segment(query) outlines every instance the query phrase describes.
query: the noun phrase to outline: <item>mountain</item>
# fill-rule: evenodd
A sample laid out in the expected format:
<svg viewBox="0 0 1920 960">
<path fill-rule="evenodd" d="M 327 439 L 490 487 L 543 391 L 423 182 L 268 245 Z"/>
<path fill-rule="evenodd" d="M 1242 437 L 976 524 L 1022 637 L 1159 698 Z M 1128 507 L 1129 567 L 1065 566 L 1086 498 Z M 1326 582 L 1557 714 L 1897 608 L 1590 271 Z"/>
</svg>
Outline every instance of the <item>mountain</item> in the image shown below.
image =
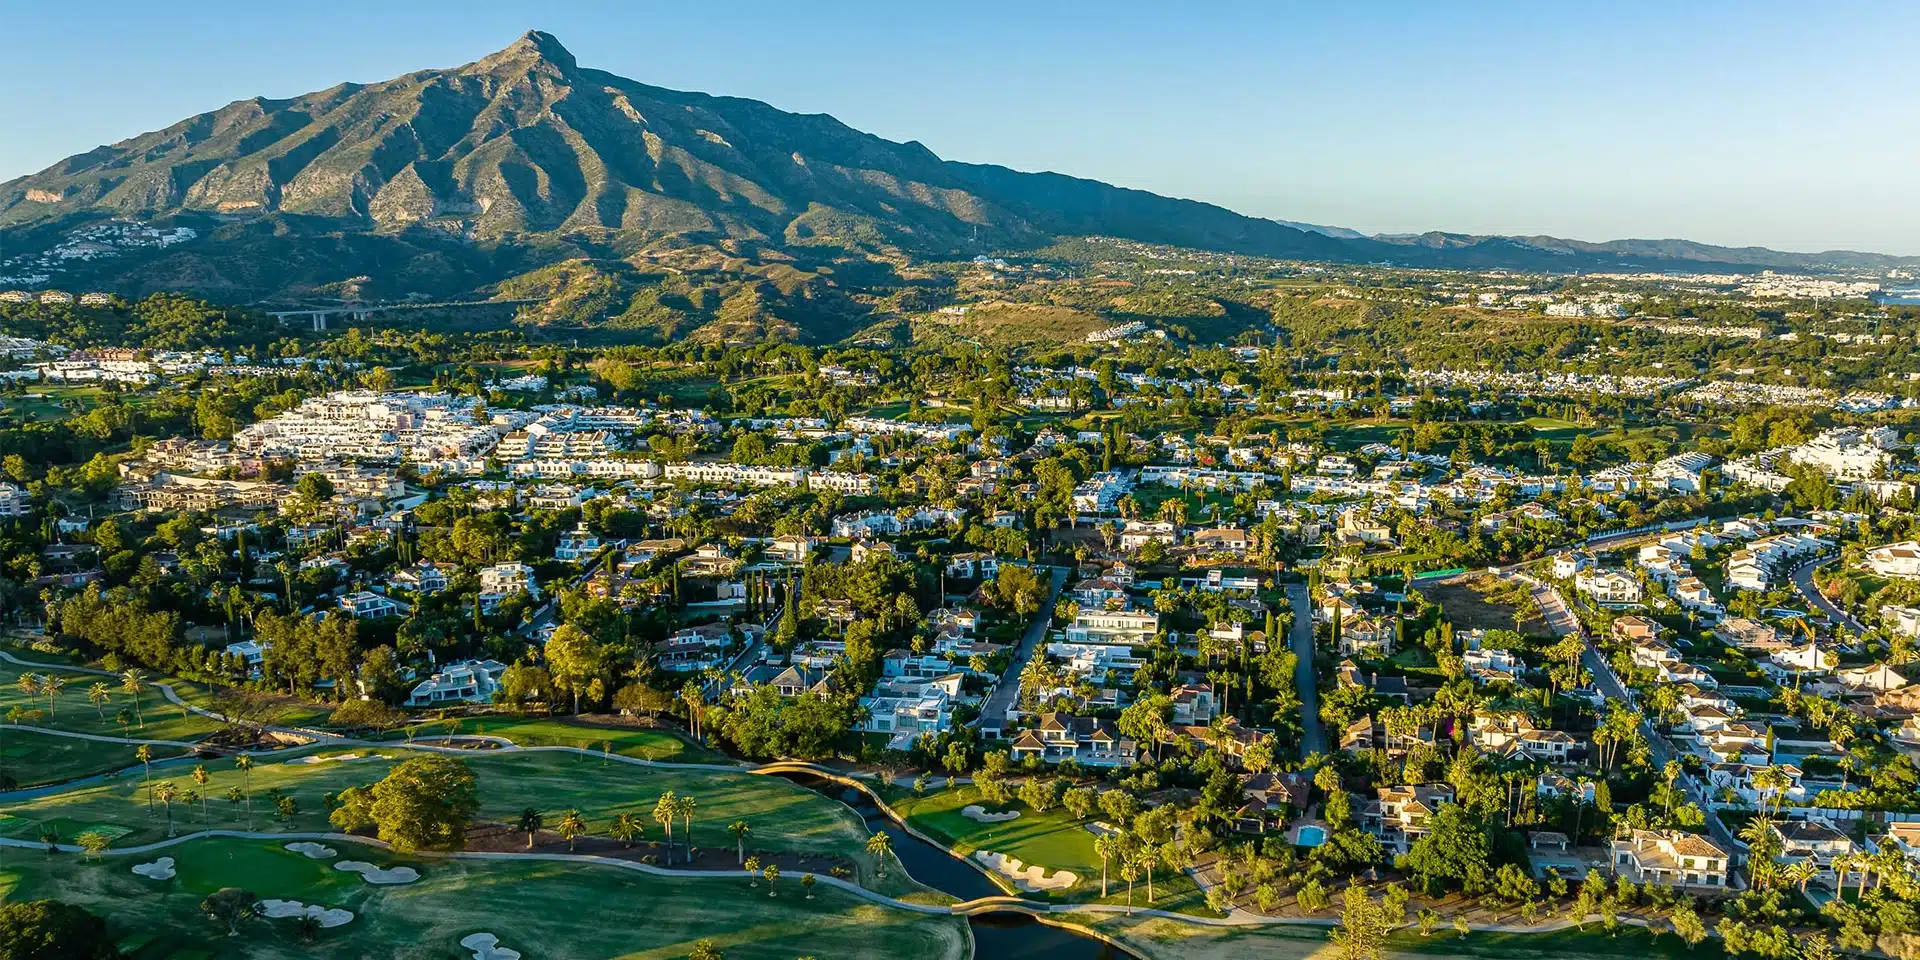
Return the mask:
<svg viewBox="0 0 1920 960">
<path fill-rule="evenodd" d="M 759 101 L 669 90 L 581 66 L 552 35 L 532 31 L 497 53 L 460 67 L 421 71 L 374 84 L 347 84 L 289 99 L 251 98 L 67 160 L 0 186 L 0 239 L 16 258 L 0 263 L 0 285 L 49 261 L 17 253 L 77 242 L 75 230 L 114 216 L 191 227 L 192 242 L 60 259 L 67 280 L 132 293 L 181 288 L 236 299 L 324 295 L 445 297 L 495 293 L 506 280 L 536 294 L 590 291 L 553 321 L 615 316 L 659 330 L 706 329 L 728 336 L 841 335 L 890 309 L 878 301 L 913 283 L 914 264 L 1043 246 L 1062 236 L 1098 235 L 1192 248 L 1311 260 L 1534 269 L 1701 269 L 1708 265 L 1818 267 L 1818 259 L 1666 241 L 1587 244 L 1561 240 L 1429 234 L 1411 238 L 1371 238 L 1349 230 L 1247 217 L 1223 208 L 1067 176 L 943 160 L 918 142 L 895 143 L 851 128 L 829 116 L 787 113 Z M 590 270 L 550 268 L 579 261 L 601 265 Z M 689 270 L 720 279 L 690 284 Z"/>
</svg>

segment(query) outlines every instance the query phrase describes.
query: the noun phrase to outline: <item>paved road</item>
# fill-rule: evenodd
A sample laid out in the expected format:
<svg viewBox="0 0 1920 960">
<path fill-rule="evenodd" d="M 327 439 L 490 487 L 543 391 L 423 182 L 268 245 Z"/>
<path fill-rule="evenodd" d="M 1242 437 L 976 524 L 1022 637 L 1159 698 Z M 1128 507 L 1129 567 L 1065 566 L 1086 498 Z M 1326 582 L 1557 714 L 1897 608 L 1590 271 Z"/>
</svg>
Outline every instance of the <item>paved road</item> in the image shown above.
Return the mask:
<svg viewBox="0 0 1920 960">
<path fill-rule="evenodd" d="M 1293 611 L 1293 622 L 1290 629 L 1289 644 L 1297 659 L 1295 682 L 1301 705 L 1302 747 L 1303 756 L 1324 752 L 1328 747 L 1318 714 L 1312 601 L 1307 585 L 1295 583 L 1287 585 L 1287 592 Z"/>
<path fill-rule="evenodd" d="M 1053 608 L 1069 572 L 1065 567 L 1054 567 L 1049 592 L 1026 632 L 1008 667 L 992 694 L 982 706 L 981 712 L 973 724 L 978 728 L 1000 729 L 1005 724 L 1008 712 L 1017 704 L 1020 675 L 1045 636 L 1051 623 Z"/>
<path fill-rule="evenodd" d="M 1825 597 L 1817 588 L 1813 581 L 1813 575 L 1819 569 L 1838 560 L 1838 554 L 1811 560 L 1796 568 L 1792 574 L 1792 581 L 1797 591 L 1812 608 L 1826 616 L 1831 622 L 1845 627 L 1857 633 L 1865 633 L 1868 628 Z"/>
<path fill-rule="evenodd" d="M 1568 607 L 1557 589 L 1535 581 L 1534 594 L 1550 627 L 1560 636 L 1577 632 L 1588 641 L 1582 655 L 1582 664 L 1592 676 L 1595 688 L 1605 697 L 1632 705 L 1636 703 L 1633 693 L 1623 684 L 1594 642 L 1590 634 Z M 1726 849 L 1737 854 L 1745 849 L 1707 803 L 1708 798 L 1694 777 L 1685 774 L 1678 781 L 1689 799 L 1706 812 L 1706 823 L 1712 836 Z M 1676 748 L 1643 717 L 1640 733 L 1647 740 L 1652 767 L 1657 771 L 1677 755 Z"/>
</svg>

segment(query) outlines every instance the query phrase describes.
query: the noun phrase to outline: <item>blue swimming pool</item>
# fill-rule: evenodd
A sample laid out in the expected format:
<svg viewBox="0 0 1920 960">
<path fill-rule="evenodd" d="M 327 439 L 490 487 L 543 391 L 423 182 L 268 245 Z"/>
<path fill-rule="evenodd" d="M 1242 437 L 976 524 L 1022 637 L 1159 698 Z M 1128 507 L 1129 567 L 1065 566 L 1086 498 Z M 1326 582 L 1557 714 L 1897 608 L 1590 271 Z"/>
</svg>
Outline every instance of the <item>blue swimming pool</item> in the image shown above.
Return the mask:
<svg viewBox="0 0 1920 960">
<path fill-rule="evenodd" d="M 1297 844 L 1301 846 L 1316 847 L 1324 843 L 1326 839 L 1326 833 L 1323 827 L 1316 825 L 1304 825 L 1296 832 Z"/>
</svg>

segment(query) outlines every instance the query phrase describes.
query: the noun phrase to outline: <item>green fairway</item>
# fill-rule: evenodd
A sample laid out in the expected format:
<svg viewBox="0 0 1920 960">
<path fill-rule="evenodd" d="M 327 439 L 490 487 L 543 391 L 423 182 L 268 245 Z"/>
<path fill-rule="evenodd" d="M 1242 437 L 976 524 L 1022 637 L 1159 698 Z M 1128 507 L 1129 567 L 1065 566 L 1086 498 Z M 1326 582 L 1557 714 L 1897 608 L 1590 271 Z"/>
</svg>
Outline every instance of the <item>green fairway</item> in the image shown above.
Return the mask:
<svg viewBox="0 0 1920 960">
<path fill-rule="evenodd" d="M 1472 933 L 1463 938 L 1444 927 L 1425 938 L 1409 927 L 1390 938 L 1385 956 L 1399 958 L 1459 958 L 1463 960 L 1531 960 L 1548 955 L 1559 960 L 1713 960 L 1724 955 L 1715 939 L 1691 948 L 1676 936 L 1655 936 L 1640 928 L 1623 927 L 1613 936 L 1594 926 L 1585 931 L 1572 930 L 1535 934 L 1503 933 Z M 1266 960 L 1300 960 L 1337 957 L 1325 927 L 1294 925 L 1255 927 L 1206 927 L 1144 916 L 1073 914 L 1066 918 L 1116 938 L 1147 960 L 1235 960 L 1256 957 Z"/>
<path fill-rule="evenodd" d="M 490 717 L 467 720 L 462 732 L 504 737 L 521 746 L 568 746 L 599 752 L 605 743 L 613 754 L 663 762 L 731 764 L 728 758 L 690 743 L 668 731 L 624 726 L 603 725 L 564 717 Z M 430 723 L 425 730 L 434 729 Z"/>
<path fill-rule="evenodd" d="M 6 851 L 0 863 L 0 899 L 13 900 L 53 898 L 87 907 L 108 919 L 112 931 L 137 959 L 200 956 L 216 958 L 443 958 L 468 956 L 458 941 L 474 933 L 493 933 L 502 945 L 545 960 L 685 957 L 699 938 L 713 939 L 730 960 L 787 960 L 802 954 L 842 958 L 966 958 L 970 941 L 962 918 L 919 914 L 874 905 L 821 883 L 808 901 L 796 876 L 782 878 L 773 898 L 736 876 L 707 879 L 656 878 L 633 870 L 574 863 L 397 857 L 365 846 L 344 846 L 335 860 L 311 860 L 266 841 L 201 840 L 171 848 L 178 876 L 154 882 L 129 872 L 143 857 L 117 857 L 93 865 L 75 857 Z M 241 936 L 230 938 L 197 908 L 205 894 L 224 886 L 239 886 L 267 899 L 287 899 L 353 911 L 351 923 L 321 932 L 313 945 L 299 942 L 292 920 L 256 919 L 243 923 Z M 412 866 L 422 874 L 419 882 L 376 887 L 331 866 L 341 858 Z"/>
<path fill-rule="evenodd" d="M 665 790 L 696 799 L 692 835 L 695 846 L 732 847 L 727 824 L 746 819 L 761 849 L 839 855 L 867 864 L 864 826 L 850 808 L 780 779 L 717 768 L 710 771 L 653 768 L 577 754 L 473 751 L 462 756 L 478 778 L 482 821 L 511 822 L 528 806 L 546 812 L 551 822 L 566 809 L 581 809 L 593 833 L 603 833 L 612 817 L 627 811 L 643 817 L 649 838 L 658 839 L 664 831 L 651 819 L 652 806 Z M 324 795 L 381 779 L 396 761 L 418 753 L 398 745 L 377 748 L 306 750 L 284 757 L 258 759 L 251 775 L 255 830 L 282 832 L 329 831 Z M 0 835 L 36 839 L 39 823 L 54 819 L 65 824 L 115 823 L 130 828 L 122 846 L 149 842 L 166 837 L 165 808 L 157 805 L 149 814 L 142 773 L 137 771 L 117 779 L 15 804 L 8 810 L 14 819 L 0 822 Z M 226 801 L 228 789 L 247 785 L 231 759 L 207 762 L 206 813 L 177 801 L 172 806 L 176 832 L 235 828 L 246 823 L 245 807 Z M 188 765 L 155 768 L 153 781 L 171 781 L 179 789 L 196 789 Z M 275 789 L 294 799 L 299 809 L 291 818 L 279 818 L 267 793 Z M 356 755 L 373 759 L 290 764 L 287 759 Z M 676 824 L 675 839 L 685 839 L 684 826 Z"/>
<path fill-rule="evenodd" d="M 122 690 L 118 678 L 73 672 L 52 663 L 45 667 L 26 667 L 0 662 L 0 716 L 17 707 L 42 714 L 32 725 L 79 732 L 144 739 L 194 741 L 221 727 L 218 721 L 186 711 L 168 701 L 151 683 L 158 678 L 149 678 L 149 687 L 139 697 L 138 715 L 145 719 L 123 728 L 116 718 L 118 710 L 134 708 L 134 698 Z M 49 702 L 48 696 L 28 697 L 19 683 L 22 674 L 54 675 L 65 681 L 64 689 Z M 89 702 L 89 691 L 96 682 L 108 686 L 109 702 L 98 707 Z"/>
<path fill-rule="evenodd" d="M 0 726 L 0 772 L 11 778 L 20 788 L 77 779 L 137 765 L 134 745 L 86 740 Z M 175 747 L 156 746 L 151 750 L 155 761 L 181 755 L 186 751 Z"/>
<path fill-rule="evenodd" d="M 1011 805 L 1021 817 L 1001 823 L 980 823 L 960 813 L 970 803 L 995 808 L 983 800 L 976 787 L 968 786 L 890 802 L 916 828 L 968 858 L 978 851 L 989 851 L 1020 859 L 1024 864 L 1044 866 L 1049 872 L 1068 869 L 1080 877 L 1077 883 L 1066 890 L 1034 895 L 1057 901 L 1127 903 L 1126 882 L 1119 880 L 1119 864 L 1109 865 L 1109 896 L 1100 898 L 1101 862 L 1094 848 L 1095 835 L 1060 806 L 1039 814 L 1020 802 Z M 1193 881 L 1178 871 L 1156 868 L 1153 907 L 1171 910 L 1202 909 L 1205 901 Z M 1135 887 L 1135 905 L 1147 906 L 1147 893 L 1144 879 Z"/>
</svg>

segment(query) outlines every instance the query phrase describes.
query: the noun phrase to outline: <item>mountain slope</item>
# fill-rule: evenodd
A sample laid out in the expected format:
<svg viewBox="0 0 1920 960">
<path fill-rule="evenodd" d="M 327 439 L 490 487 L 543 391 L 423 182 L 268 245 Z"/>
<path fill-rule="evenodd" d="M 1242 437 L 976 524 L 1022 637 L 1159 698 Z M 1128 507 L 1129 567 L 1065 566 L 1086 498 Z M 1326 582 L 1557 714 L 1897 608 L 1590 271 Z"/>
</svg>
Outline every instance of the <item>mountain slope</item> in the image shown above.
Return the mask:
<svg viewBox="0 0 1920 960">
<path fill-rule="evenodd" d="M 346 84 L 295 98 L 242 100 L 160 130 L 68 158 L 39 173 L 0 184 L 0 224 L 10 251 L 41 249 L 73 227 L 113 216 L 188 224 L 203 234 L 191 243 L 72 266 L 74 281 L 130 293 L 186 288 L 237 298 L 300 296 L 349 284 L 369 297 L 469 293 L 553 264 L 581 259 L 673 271 L 723 271 L 728 331 L 800 329 L 848 303 L 848 279 L 912 264 L 1043 245 L 1060 236 L 1103 235 L 1161 244 L 1289 258 L 1447 267 L 1702 269 L 1716 265 L 1820 267 L 1818 256 L 1715 248 L 1675 241 L 1590 244 L 1546 238 L 1473 237 L 1447 234 L 1371 239 L 1346 230 L 1247 217 L 1223 208 L 1061 175 L 945 161 L 917 142 L 897 143 L 855 130 L 829 116 L 787 113 L 759 101 L 669 90 L 583 67 L 553 36 L 533 31 L 499 52 L 457 68 L 419 71 L 376 84 Z M 696 301 L 676 315 L 646 303 L 621 315 L 672 316 L 662 329 L 678 329 L 688 315 L 720 317 Z M 805 279 L 768 287 L 778 269 Z M 0 273 L 22 274 L 17 255 Z"/>
</svg>

